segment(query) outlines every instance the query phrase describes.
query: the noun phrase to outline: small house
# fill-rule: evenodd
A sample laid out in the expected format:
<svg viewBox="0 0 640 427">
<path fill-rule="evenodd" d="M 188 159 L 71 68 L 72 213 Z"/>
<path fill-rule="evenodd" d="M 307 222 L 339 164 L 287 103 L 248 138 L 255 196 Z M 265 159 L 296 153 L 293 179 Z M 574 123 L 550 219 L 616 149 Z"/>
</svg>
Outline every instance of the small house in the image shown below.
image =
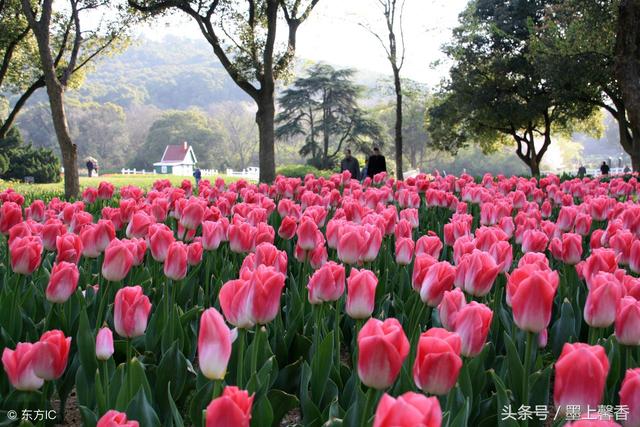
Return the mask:
<svg viewBox="0 0 640 427">
<path fill-rule="evenodd" d="M 168 145 L 165 149 L 161 161 L 153 164 L 155 172 L 159 174 L 169 174 L 181 176 L 191 176 L 193 173 L 194 167 L 197 161 L 193 148 L 186 141 L 181 145 Z"/>
</svg>

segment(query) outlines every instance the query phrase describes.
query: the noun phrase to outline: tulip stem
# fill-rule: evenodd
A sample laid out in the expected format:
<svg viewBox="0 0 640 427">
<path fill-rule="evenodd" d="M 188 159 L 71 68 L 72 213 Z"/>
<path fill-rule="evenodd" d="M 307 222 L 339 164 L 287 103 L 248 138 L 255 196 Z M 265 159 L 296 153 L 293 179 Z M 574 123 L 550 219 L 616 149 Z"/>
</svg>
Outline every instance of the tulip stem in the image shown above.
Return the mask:
<svg viewBox="0 0 640 427">
<path fill-rule="evenodd" d="M 106 360 L 102 363 L 103 385 L 103 389 L 105 394 L 105 398 L 106 408 L 110 408 L 110 402 L 109 387 L 108 368 L 108 364 Z"/>
<path fill-rule="evenodd" d="M 253 346 L 252 350 L 251 359 L 251 372 L 252 374 L 257 373 L 257 362 L 259 349 L 258 346 L 259 342 L 260 326 L 256 323 L 254 330 Z"/>
<path fill-rule="evenodd" d="M 334 335 L 334 339 L 336 358 L 336 367 L 340 373 L 340 299 L 338 299 L 335 304 L 335 312 Z"/>
<path fill-rule="evenodd" d="M 236 380 L 236 384 L 239 388 L 244 386 L 243 377 L 244 355 L 245 339 L 246 330 L 243 328 L 238 328 L 238 340 L 237 338 L 238 345 L 238 350 Z"/>
<path fill-rule="evenodd" d="M 99 306 L 98 313 L 95 326 L 97 329 L 101 327 L 103 321 L 105 306 L 108 296 L 110 281 L 107 281 L 104 286 L 104 290 L 100 285 L 98 292 L 101 293 Z"/>
<path fill-rule="evenodd" d="M 527 332 L 524 365 L 524 376 L 522 384 L 521 405 L 528 405 L 529 389 L 529 375 L 531 362 L 533 341 L 534 342 L 535 334 L 531 332 Z M 525 419 L 525 427 L 528 423 Z"/>
<path fill-rule="evenodd" d="M 365 406 L 364 410 L 362 414 L 362 422 L 361 427 L 367 427 L 371 424 L 369 422 L 372 417 L 372 410 L 375 403 L 377 392 L 374 388 L 369 388 L 367 392 L 367 397 Z"/>
<path fill-rule="evenodd" d="M 131 358 L 132 360 L 131 353 L 131 344 L 130 339 L 126 339 L 126 359 L 127 363 L 126 376 L 126 386 L 127 394 L 132 400 L 134 396 L 131 396 Z"/>
<path fill-rule="evenodd" d="M 212 400 L 220 396 L 222 392 L 223 386 L 223 381 L 225 380 L 214 380 L 213 383 L 213 387 Z"/>
</svg>

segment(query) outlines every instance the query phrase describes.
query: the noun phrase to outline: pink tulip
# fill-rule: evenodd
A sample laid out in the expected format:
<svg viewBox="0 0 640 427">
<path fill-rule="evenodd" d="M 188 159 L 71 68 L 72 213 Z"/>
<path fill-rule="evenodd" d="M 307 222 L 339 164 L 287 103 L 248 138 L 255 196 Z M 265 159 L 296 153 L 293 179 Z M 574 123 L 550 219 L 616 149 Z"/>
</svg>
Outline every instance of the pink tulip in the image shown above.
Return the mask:
<svg viewBox="0 0 640 427">
<path fill-rule="evenodd" d="M 514 321 L 518 327 L 522 330 L 535 333 L 540 333 L 548 327 L 551 317 L 551 313 L 553 306 L 553 300 L 557 290 L 559 282 L 559 277 L 556 271 L 552 271 L 539 270 L 534 272 L 519 283 L 516 288 L 511 290 L 511 303 L 513 310 Z"/>
<path fill-rule="evenodd" d="M 442 300 L 445 292 L 452 289 L 457 270 L 447 262 L 443 261 L 434 264 L 428 268 L 421 285 L 420 291 L 420 295 L 422 302 L 432 307 L 438 306 Z"/>
<path fill-rule="evenodd" d="M 289 216 L 285 216 L 282 221 L 278 230 L 278 234 L 281 238 L 285 240 L 289 240 L 293 238 L 297 231 L 297 223 L 294 217 Z"/>
<path fill-rule="evenodd" d="M 640 346 L 640 301 L 630 296 L 628 296 L 621 299 L 617 309 L 615 321 L 615 333 L 617 341 L 621 344 L 631 346 Z"/>
<path fill-rule="evenodd" d="M 620 400 L 620 404 L 625 406 L 628 408 L 629 412 L 627 419 L 624 423 L 624 427 L 640 427 L 640 368 L 636 368 L 627 370 L 619 392 Z"/>
<path fill-rule="evenodd" d="M 480 354 L 484 346 L 491 324 L 494 312 L 485 305 L 473 301 L 463 306 L 455 315 L 454 330 L 461 337 L 462 343 L 461 354 L 467 357 L 474 357 Z"/>
<path fill-rule="evenodd" d="M 151 304 L 148 297 L 143 294 L 143 289 L 139 286 L 121 288 L 116 294 L 114 308 L 114 324 L 116 332 L 121 336 L 127 338 L 134 338 L 143 335 L 146 329 L 150 310 L 151 310 Z"/>
<path fill-rule="evenodd" d="M 59 220 L 55 218 L 52 218 L 47 220 L 42 229 L 42 240 L 44 248 L 49 251 L 52 251 L 56 249 L 56 245 L 57 237 L 66 234 L 66 228 L 64 224 Z"/>
<path fill-rule="evenodd" d="M 143 238 L 147 236 L 148 232 L 150 226 L 155 223 L 155 219 L 144 211 L 138 211 L 133 215 L 131 220 L 128 225 L 126 231 L 126 236 L 129 238 Z"/>
<path fill-rule="evenodd" d="M 45 380 L 55 380 L 60 378 L 66 369 L 71 342 L 71 337 L 66 338 L 61 330 L 51 330 L 44 333 L 35 345 L 33 364 L 35 374 L 39 377 Z"/>
<path fill-rule="evenodd" d="M 595 408 L 602 402 L 603 395 L 609 370 L 609 362 L 603 347 L 598 345 L 592 346 L 582 343 L 565 343 L 560 356 L 555 365 L 554 400 L 556 406 L 566 408 L 567 405 L 580 405 L 585 411 L 587 406 Z"/>
<path fill-rule="evenodd" d="M 43 247 L 40 238 L 35 236 L 28 236 L 30 237 L 16 238 L 9 247 L 11 267 L 12 271 L 17 274 L 30 275 L 40 266 Z"/>
<path fill-rule="evenodd" d="M 443 245 L 441 239 L 436 235 L 426 235 L 419 238 L 416 243 L 415 249 L 415 253 L 416 257 L 423 254 L 427 254 L 432 256 L 433 258 L 438 259 L 440 255 Z"/>
<path fill-rule="evenodd" d="M 416 255 L 413 267 L 412 278 L 412 286 L 415 291 L 420 292 L 425 277 L 429 268 L 436 263 L 437 263 L 437 259 L 427 254 L 421 255 Z"/>
<path fill-rule="evenodd" d="M 407 392 L 396 399 L 385 393 L 381 398 L 375 413 L 375 417 L 373 427 L 440 427 L 442 422 L 442 413 L 438 399 L 435 397 L 427 397 L 421 394 L 411 392 Z"/>
<path fill-rule="evenodd" d="M 155 261 L 164 262 L 166 258 L 169 247 L 175 240 L 172 230 L 164 224 L 153 224 L 149 227 L 148 234 L 148 244 L 152 256 Z"/>
<path fill-rule="evenodd" d="M 46 289 L 46 298 L 49 302 L 56 303 L 63 303 L 67 301 L 77 288 L 80 275 L 76 264 L 63 261 L 54 265 L 51 271 L 49 282 Z"/>
<path fill-rule="evenodd" d="M 211 380 L 222 380 L 225 376 L 228 363 L 231 355 L 232 333 L 226 325 L 222 316 L 215 308 L 209 308 L 203 312 L 200 321 L 200 326 L 198 338 L 198 360 L 200 368 L 204 375 Z"/>
<path fill-rule="evenodd" d="M 239 328 L 247 329 L 253 327 L 256 323 L 253 317 L 253 294 L 249 280 L 238 279 L 226 282 L 221 288 L 219 294 L 220 305 L 225 318 L 229 323 Z"/>
<path fill-rule="evenodd" d="M 188 265 L 193 266 L 199 265 L 203 258 L 203 247 L 201 241 L 196 241 L 187 246 L 187 261 Z"/>
<path fill-rule="evenodd" d="M 113 335 L 111 330 L 107 327 L 102 327 L 98 332 L 96 339 L 96 356 L 98 360 L 106 361 L 113 355 L 114 351 Z"/>
<path fill-rule="evenodd" d="M 281 273 L 274 268 L 260 265 L 255 271 L 251 278 L 249 285 L 253 294 L 252 299 L 252 316 L 256 323 L 261 324 L 266 324 L 272 321 L 276 316 L 280 309 L 280 301 L 283 289 L 285 285 L 285 275 Z"/>
<path fill-rule="evenodd" d="M 357 263 L 361 259 L 366 248 L 366 243 L 365 236 L 358 229 L 353 229 L 348 231 L 347 231 L 340 237 L 337 249 L 338 257 L 343 263 L 352 265 Z"/>
<path fill-rule="evenodd" d="M 115 411 L 117 410 L 108 410 L 98 421 L 96 427 L 139 427 L 138 421 L 132 420 L 128 420 L 126 413 Z"/>
<path fill-rule="evenodd" d="M 400 371 L 402 365 L 409 352 L 409 342 L 398 320 L 390 317 L 384 321 L 372 318 L 365 323 L 358 335 L 358 374 L 362 382 L 369 387 L 381 390 L 391 386 L 395 381 Z"/>
<path fill-rule="evenodd" d="M 44 384 L 44 380 L 36 375 L 34 369 L 34 361 L 37 351 L 36 344 L 26 343 L 18 343 L 14 351 L 5 347 L 2 356 L 2 362 L 6 373 L 12 386 L 16 389 L 22 391 L 32 391 L 37 390 Z"/>
<path fill-rule="evenodd" d="M 460 356 L 461 342 L 460 336 L 440 328 L 432 328 L 420 335 L 416 357 L 413 367 L 413 374 L 416 385 L 426 393 L 440 395 L 446 394 L 455 386 L 462 363 Z"/>
<path fill-rule="evenodd" d="M 204 218 L 204 210 L 203 203 L 201 203 L 201 200 L 195 199 L 189 199 L 189 201 L 182 210 L 179 221 L 181 225 L 185 228 L 189 230 L 194 230 L 198 228 L 202 222 Z"/>
<path fill-rule="evenodd" d="M 466 305 L 466 301 L 464 293 L 460 289 L 456 288 L 451 291 L 445 291 L 442 300 L 438 306 L 438 310 L 441 324 L 446 329 L 450 331 L 454 331 L 456 317 L 461 308 Z"/>
<path fill-rule="evenodd" d="M 209 251 L 216 250 L 220 246 L 221 242 L 226 241 L 226 228 L 223 221 L 219 220 L 220 221 L 206 221 L 202 223 L 202 241 L 203 249 Z"/>
<path fill-rule="evenodd" d="M 170 245 L 167 251 L 167 256 L 164 263 L 164 275 L 171 279 L 178 281 L 183 279 L 186 277 L 187 269 L 187 246 L 182 242 L 176 241 Z"/>
<path fill-rule="evenodd" d="M 629 256 L 629 266 L 631 270 L 635 273 L 640 273 L 640 240 L 636 239 L 632 244 L 630 249 Z"/>
<path fill-rule="evenodd" d="M 544 252 L 547 246 L 549 239 L 545 233 L 541 231 L 537 230 L 527 230 L 523 233 L 522 240 L 522 251 L 526 253 L 527 252 Z"/>
<path fill-rule="evenodd" d="M 490 254 L 475 249 L 472 253 L 463 256 L 457 268 L 455 280 L 456 287 L 460 288 L 464 291 L 472 295 L 480 297 L 487 295 L 491 289 L 495 280 L 501 269 Z"/>
<path fill-rule="evenodd" d="M 591 280 L 591 285 L 584 308 L 584 318 L 587 324 L 592 327 L 599 328 L 609 327 L 614 323 L 618 306 L 625 293 L 624 285 L 611 273 L 597 273 Z"/>
<path fill-rule="evenodd" d="M 22 214 L 22 210 L 18 204 L 9 201 L 1 204 L 0 207 L 0 234 L 8 235 L 10 229 L 15 225 L 23 221 Z"/>
<path fill-rule="evenodd" d="M 72 233 L 68 233 L 57 237 L 56 242 L 57 253 L 56 262 L 66 261 L 77 264 L 82 253 L 82 242 L 79 236 Z"/>
<path fill-rule="evenodd" d="M 373 312 L 375 303 L 375 293 L 378 283 L 378 279 L 372 271 L 363 269 L 359 270 L 353 268 L 347 281 L 347 295 L 345 311 L 352 319 L 365 319 L 371 316 Z"/>
<path fill-rule="evenodd" d="M 318 228 L 315 222 L 311 219 L 307 217 L 303 217 L 297 230 L 298 241 L 298 245 L 304 250 L 311 250 L 315 248 L 316 244 L 316 235 Z"/>
<path fill-rule="evenodd" d="M 341 297 L 344 292 L 345 286 L 345 270 L 343 265 L 332 262 L 328 262 L 314 272 L 308 283 L 307 288 L 309 292 L 309 302 L 312 304 L 318 304 L 325 302 L 337 301 Z"/>
<path fill-rule="evenodd" d="M 116 238 L 110 242 L 105 251 L 105 255 L 102 267 L 102 275 L 106 280 L 115 282 L 123 280 L 129 272 L 133 264 L 133 255 L 131 252 L 128 244 Z"/>
<path fill-rule="evenodd" d="M 397 264 L 402 265 L 409 265 L 413 258 L 414 244 L 413 240 L 409 237 L 410 238 L 400 238 L 396 240 L 395 249 L 395 259 Z"/>
<path fill-rule="evenodd" d="M 239 253 L 243 253 L 250 252 L 254 244 L 256 229 L 247 223 L 242 223 L 240 224 L 233 224 L 229 226 L 228 231 L 230 248 L 232 252 Z"/>
<path fill-rule="evenodd" d="M 235 386 L 226 386 L 221 396 L 211 401 L 206 410 L 206 427 L 250 427 L 251 413 L 254 395 L 249 396 L 248 392 L 240 389 Z"/>
</svg>

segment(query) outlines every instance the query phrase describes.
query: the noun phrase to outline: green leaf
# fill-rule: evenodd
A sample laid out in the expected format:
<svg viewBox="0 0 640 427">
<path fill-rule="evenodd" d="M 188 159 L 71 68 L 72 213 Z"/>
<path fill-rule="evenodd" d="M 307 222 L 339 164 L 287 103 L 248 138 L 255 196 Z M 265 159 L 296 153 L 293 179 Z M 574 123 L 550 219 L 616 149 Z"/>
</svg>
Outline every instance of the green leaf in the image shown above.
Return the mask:
<svg viewBox="0 0 640 427">
<path fill-rule="evenodd" d="M 562 305 L 561 310 L 560 317 L 553 325 L 550 331 L 550 342 L 554 357 L 559 357 L 563 347 L 566 342 L 571 342 L 576 338 L 575 323 L 576 323 L 574 309 L 569 301 L 565 300 Z"/>
<path fill-rule="evenodd" d="M 333 331 L 328 333 L 320 345 L 312 359 L 311 368 L 311 394 L 313 401 L 318 405 L 322 400 L 333 364 L 334 357 L 333 340 Z"/>
<path fill-rule="evenodd" d="M 509 334 L 505 330 L 504 337 L 506 350 L 509 375 L 509 383 L 510 387 L 514 392 L 519 401 L 522 401 L 520 394 L 522 389 L 522 384 L 524 376 L 524 368 L 517 350 Z"/>
<path fill-rule="evenodd" d="M 78 351 L 81 365 L 85 374 L 90 376 L 86 379 L 89 381 L 93 381 L 95 371 L 97 370 L 97 365 L 95 347 L 95 336 L 90 326 L 86 310 L 83 306 L 80 316 L 79 328 L 77 333 Z"/>
<path fill-rule="evenodd" d="M 203 411 L 211 401 L 211 397 L 213 393 L 213 383 L 210 381 L 206 383 L 191 396 L 191 401 L 189 407 L 189 417 L 193 426 L 199 426 L 203 425 Z"/>
<path fill-rule="evenodd" d="M 252 411 L 251 423 L 251 427 L 271 427 L 273 418 L 273 410 L 269 401 L 266 395 L 262 395 L 254 404 Z"/>
<path fill-rule="evenodd" d="M 79 404 L 78 408 L 82 419 L 82 425 L 85 427 L 94 427 L 97 425 L 98 419 L 97 415 L 85 406 Z"/>
<path fill-rule="evenodd" d="M 510 407 L 512 406 L 512 402 L 509 396 L 505 386 L 501 379 L 496 375 L 495 371 L 491 370 L 490 374 L 494 383 L 496 387 L 497 402 L 497 406 L 498 414 L 502 414 L 503 408 Z M 498 415 L 498 427 L 520 427 L 516 420 L 508 419 L 504 420 L 502 416 Z"/>
<path fill-rule="evenodd" d="M 188 373 L 189 375 L 187 360 L 178 348 L 177 340 L 163 356 L 156 370 L 157 373 L 154 388 L 158 405 L 161 409 L 167 406 L 169 394 L 173 397 L 180 400 L 186 381 Z M 170 383 L 171 387 L 170 393 L 167 392 Z"/>
<path fill-rule="evenodd" d="M 464 405 L 458 413 L 456 417 L 449 423 L 449 427 L 467 427 L 470 413 L 470 406 L 471 406 L 469 397 L 466 397 Z"/>
<path fill-rule="evenodd" d="M 128 369 L 124 371 L 123 382 L 117 396 L 116 403 L 116 408 L 122 408 L 118 410 L 124 410 L 132 399 L 137 396 L 139 389 L 144 392 L 146 401 L 152 397 L 150 385 L 149 385 L 144 368 L 138 359 L 134 357 L 128 365 Z M 130 377 L 127 382 L 127 376 L 131 376 Z"/>
<path fill-rule="evenodd" d="M 272 426 L 275 427 L 279 426 L 281 421 L 285 415 L 300 404 L 299 399 L 295 395 L 286 393 L 281 390 L 274 389 L 269 391 L 267 395 L 273 411 L 273 419 Z"/>
<path fill-rule="evenodd" d="M 141 426 L 150 427 L 156 427 L 161 425 L 158 417 L 150 403 L 144 390 L 140 389 L 128 406 L 126 411 L 128 419 L 138 421 Z"/>
<path fill-rule="evenodd" d="M 306 361 L 302 366 L 300 389 L 300 399 L 304 425 L 309 427 L 318 426 L 322 419 L 322 415 L 320 411 L 309 395 L 309 385 L 311 378 L 311 368 Z"/>
<path fill-rule="evenodd" d="M 170 382 L 167 386 L 167 392 L 168 402 L 170 409 L 171 415 L 173 422 L 174 427 L 184 427 L 184 423 L 182 417 L 179 412 L 172 396 L 171 391 L 171 386 Z"/>
</svg>

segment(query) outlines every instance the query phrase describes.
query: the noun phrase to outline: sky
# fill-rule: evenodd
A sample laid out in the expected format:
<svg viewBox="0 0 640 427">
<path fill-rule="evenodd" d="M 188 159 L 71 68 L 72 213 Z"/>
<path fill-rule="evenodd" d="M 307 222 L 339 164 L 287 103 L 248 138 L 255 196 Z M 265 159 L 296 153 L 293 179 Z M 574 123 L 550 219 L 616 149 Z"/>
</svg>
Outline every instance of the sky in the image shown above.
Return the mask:
<svg viewBox="0 0 640 427">
<path fill-rule="evenodd" d="M 375 30 L 383 30 L 384 18 L 377 0 L 320 0 L 307 21 L 302 24 L 298 31 L 297 56 L 300 58 L 328 62 L 336 66 L 351 67 L 383 74 L 391 74 L 390 66 L 380 42 L 360 24 Z M 439 66 L 433 66 L 436 61 L 445 59 L 440 50 L 441 45 L 451 38 L 451 29 L 456 26 L 459 13 L 464 9 L 468 0 L 406 0 L 403 24 L 405 35 L 406 57 L 401 76 L 434 86 L 447 74 L 446 63 Z M 157 22 L 150 27 L 145 28 L 140 32 L 147 37 L 158 38 L 168 34 L 184 36 L 201 40 L 206 43 L 198 29 L 187 16 L 174 16 L 162 22 Z"/>
</svg>

